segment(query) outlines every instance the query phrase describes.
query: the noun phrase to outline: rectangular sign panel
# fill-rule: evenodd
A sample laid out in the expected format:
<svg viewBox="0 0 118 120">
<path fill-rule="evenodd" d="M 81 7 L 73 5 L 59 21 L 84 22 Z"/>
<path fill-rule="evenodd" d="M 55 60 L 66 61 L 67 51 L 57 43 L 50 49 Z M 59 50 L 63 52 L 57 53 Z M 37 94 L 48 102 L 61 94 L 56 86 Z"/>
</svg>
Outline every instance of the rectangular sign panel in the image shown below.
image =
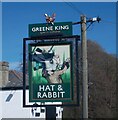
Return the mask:
<svg viewBox="0 0 118 120">
<path fill-rule="evenodd" d="M 57 101 L 64 102 L 71 102 L 73 99 L 73 78 L 72 71 L 73 67 L 72 63 L 73 59 L 72 54 L 72 46 L 70 42 L 62 42 L 64 43 L 58 42 L 54 42 L 52 43 L 48 41 L 41 44 L 29 44 L 29 69 L 28 67 L 29 71 L 29 98 L 30 102 L 59 102 Z"/>
<path fill-rule="evenodd" d="M 29 37 L 36 37 L 41 36 L 44 35 L 42 36 L 47 35 L 55 35 L 53 34 L 59 35 L 57 34 L 65 36 L 71 36 L 72 34 L 72 22 L 58 22 L 54 23 L 54 24 L 55 25 L 46 23 L 38 24 L 29 24 Z"/>
</svg>

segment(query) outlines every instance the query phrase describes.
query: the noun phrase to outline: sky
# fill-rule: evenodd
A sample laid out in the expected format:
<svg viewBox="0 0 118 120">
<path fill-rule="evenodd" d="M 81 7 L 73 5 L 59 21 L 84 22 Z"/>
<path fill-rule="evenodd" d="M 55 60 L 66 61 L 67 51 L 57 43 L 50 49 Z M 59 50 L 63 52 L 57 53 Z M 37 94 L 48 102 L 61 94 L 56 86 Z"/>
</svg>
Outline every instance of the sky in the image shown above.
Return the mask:
<svg viewBox="0 0 118 120">
<path fill-rule="evenodd" d="M 97 22 L 90 26 L 87 30 L 87 39 L 89 39 L 96 42 L 107 52 L 111 54 L 116 54 L 116 3 L 114 2 L 69 2 L 66 0 L 64 0 L 64 2 L 14 2 L 3 2 L 2 5 L 2 61 L 6 61 L 10 63 L 10 69 L 15 69 L 19 63 L 20 62 L 22 61 L 23 45 L 23 38 L 27 38 L 28 36 L 28 24 L 43 23 L 45 23 L 45 19 L 44 14 L 46 13 L 50 15 L 51 15 L 56 12 L 56 18 L 55 22 L 67 22 L 69 21 L 76 22 L 80 21 L 80 16 L 83 12 L 86 15 L 87 19 L 99 16 L 102 20 L 99 24 Z M 73 26 L 73 35 L 81 35 L 80 28 L 81 30 L 80 25 L 77 25 Z"/>
</svg>

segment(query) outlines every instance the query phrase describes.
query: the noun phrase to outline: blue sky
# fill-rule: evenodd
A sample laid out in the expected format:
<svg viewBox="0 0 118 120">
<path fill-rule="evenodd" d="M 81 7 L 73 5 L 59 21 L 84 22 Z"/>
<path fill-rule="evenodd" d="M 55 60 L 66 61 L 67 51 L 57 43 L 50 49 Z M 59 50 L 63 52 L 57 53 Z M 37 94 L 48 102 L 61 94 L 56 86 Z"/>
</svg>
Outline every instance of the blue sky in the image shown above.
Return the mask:
<svg viewBox="0 0 118 120">
<path fill-rule="evenodd" d="M 74 6 L 74 8 L 69 6 L 68 4 L 64 2 L 60 3 L 56 2 L 57 3 L 50 2 L 52 3 L 44 2 L 15 2 L 3 2 L 2 5 L 2 54 L 2 60 L 10 62 L 11 68 L 15 68 L 18 63 L 22 61 L 22 55 L 23 47 L 22 49 L 23 44 L 22 39 L 26 37 L 28 37 L 28 24 L 41 23 L 45 23 L 44 13 L 47 13 L 51 15 L 52 13 L 56 13 L 56 21 L 54 22 L 63 22 L 70 21 L 75 22 L 80 21 L 80 16 L 79 9 L 83 13 L 89 18 L 95 17 L 97 16 L 101 17 L 102 21 L 99 23 L 94 23 L 87 31 L 87 38 L 97 42 L 106 52 L 114 54 L 116 53 L 116 3 L 114 2 L 76 2 L 72 3 Z M 77 26 L 73 26 L 73 34 L 80 35 L 80 25 L 75 25 Z M 76 6 L 76 10 L 74 9 Z"/>
</svg>

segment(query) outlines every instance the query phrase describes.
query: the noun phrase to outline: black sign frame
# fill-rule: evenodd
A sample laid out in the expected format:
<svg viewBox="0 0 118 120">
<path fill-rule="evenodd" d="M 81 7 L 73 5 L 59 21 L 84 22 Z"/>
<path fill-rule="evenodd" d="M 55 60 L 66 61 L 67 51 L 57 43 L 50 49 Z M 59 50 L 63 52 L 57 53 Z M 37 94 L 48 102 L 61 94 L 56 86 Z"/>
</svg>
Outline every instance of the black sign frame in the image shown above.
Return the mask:
<svg viewBox="0 0 118 120">
<path fill-rule="evenodd" d="M 80 36 L 76 35 L 71 36 L 47 36 L 37 37 L 29 38 L 23 38 L 23 107 L 46 107 L 50 106 L 63 107 L 74 107 L 79 106 L 79 99 L 80 101 L 79 96 L 79 68 L 78 70 L 79 66 L 79 56 L 77 50 L 78 52 L 78 44 L 80 40 Z M 36 41 L 44 42 L 45 40 L 49 40 L 50 42 L 50 40 L 55 42 L 55 41 L 57 42 L 62 40 L 66 40 L 68 39 L 75 39 L 75 50 L 76 52 L 75 56 L 77 61 L 76 66 L 76 89 L 77 93 L 76 100 L 77 101 L 76 104 L 69 104 L 71 103 L 63 104 L 40 104 L 40 105 L 36 103 L 32 105 L 28 104 L 26 104 L 26 90 L 30 89 L 28 88 L 30 87 L 26 85 L 26 42 L 29 41 L 29 42 L 31 41 L 38 42 Z"/>
</svg>

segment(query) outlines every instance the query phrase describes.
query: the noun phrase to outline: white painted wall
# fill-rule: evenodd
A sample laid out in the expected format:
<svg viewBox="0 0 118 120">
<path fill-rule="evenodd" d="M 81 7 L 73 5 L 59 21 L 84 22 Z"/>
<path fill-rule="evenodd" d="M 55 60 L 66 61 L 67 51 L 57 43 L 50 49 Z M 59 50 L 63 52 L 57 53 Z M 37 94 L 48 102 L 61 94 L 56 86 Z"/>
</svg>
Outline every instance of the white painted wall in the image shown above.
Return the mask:
<svg viewBox="0 0 118 120">
<path fill-rule="evenodd" d="M 23 102 L 22 104 L 23 99 L 23 95 L 22 90 L 18 90 L 14 91 L 15 90 L 9 91 L 11 90 L 7 91 L 6 90 L 4 91 L 0 91 L 0 99 L 2 106 L 2 111 L 0 111 L 0 117 L 3 118 L 45 118 L 45 113 L 41 113 L 41 108 L 39 108 L 39 106 L 34 112 L 34 116 L 32 115 L 31 110 L 33 108 L 23 108 Z M 56 110 L 58 115 L 57 118 L 62 118 L 62 110 L 64 110 L 60 107 L 57 107 Z M 9 94 L 13 94 L 13 96 L 9 102 L 6 101 L 7 97 L 8 99 Z M 35 117 L 35 113 L 37 112 L 40 113 L 40 117 Z M 44 107 L 42 107 L 42 109 L 44 109 L 46 111 Z"/>
<path fill-rule="evenodd" d="M 0 120 L 2 119 L 2 95 L 0 90 Z"/>
</svg>

